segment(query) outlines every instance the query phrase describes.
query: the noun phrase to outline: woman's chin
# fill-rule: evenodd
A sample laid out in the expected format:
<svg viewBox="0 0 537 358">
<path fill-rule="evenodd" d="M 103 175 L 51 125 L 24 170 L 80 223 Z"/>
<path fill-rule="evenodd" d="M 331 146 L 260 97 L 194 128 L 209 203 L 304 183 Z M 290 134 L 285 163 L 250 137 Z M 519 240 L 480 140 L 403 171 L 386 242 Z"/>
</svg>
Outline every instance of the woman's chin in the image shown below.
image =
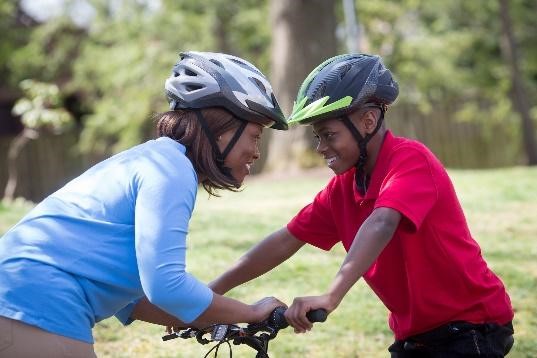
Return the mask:
<svg viewBox="0 0 537 358">
<path fill-rule="evenodd" d="M 248 174 L 244 174 L 246 175 L 233 175 L 234 178 L 236 183 L 236 188 L 240 188 L 243 184 L 245 179 Z"/>
</svg>

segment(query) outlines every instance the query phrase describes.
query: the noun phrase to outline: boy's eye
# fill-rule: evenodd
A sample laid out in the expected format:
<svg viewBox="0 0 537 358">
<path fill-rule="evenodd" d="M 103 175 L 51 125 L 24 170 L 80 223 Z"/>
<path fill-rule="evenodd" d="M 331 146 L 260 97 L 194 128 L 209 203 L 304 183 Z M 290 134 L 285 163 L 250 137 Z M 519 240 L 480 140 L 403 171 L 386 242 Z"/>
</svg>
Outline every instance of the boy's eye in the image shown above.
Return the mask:
<svg viewBox="0 0 537 358">
<path fill-rule="evenodd" d="M 332 138 L 335 134 L 336 133 L 331 132 L 327 132 L 323 134 L 323 138 L 328 140 L 328 139 Z"/>
<path fill-rule="evenodd" d="M 314 134 L 314 138 L 318 141 L 322 140 L 320 139 L 327 141 L 333 139 L 333 138 L 335 135 L 335 133 L 333 132 L 326 132 L 322 133 L 318 134 L 320 135 Z"/>
</svg>

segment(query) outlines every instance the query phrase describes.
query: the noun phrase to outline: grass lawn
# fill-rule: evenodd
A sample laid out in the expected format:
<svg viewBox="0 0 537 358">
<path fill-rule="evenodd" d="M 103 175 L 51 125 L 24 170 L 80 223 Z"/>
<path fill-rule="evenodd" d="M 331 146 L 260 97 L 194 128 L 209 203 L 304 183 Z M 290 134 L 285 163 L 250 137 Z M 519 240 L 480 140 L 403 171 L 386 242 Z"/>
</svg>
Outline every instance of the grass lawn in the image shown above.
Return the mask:
<svg viewBox="0 0 537 358">
<path fill-rule="evenodd" d="M 537 235 L 537 168 L 510 168 L 484 171 L 450 171 L 474 236 L 481 246 L 483 254 L 491 267 L 505 282 L 515 308 L 515 345 L 509 357 L 537 357 L 537 247 L 535 239 Z M 269 233 L 281 227 L 324 186 L 330 174 L 316 172 L 309 175 L 283 178 L 265 177 L 254 178 L 248 182 L 244 191 L 239 193 L 223 193 L 222 198 L 208 198 L 201 190 L 192 220 L 189 241 L 188 267 L 190 272 L 205 281 L 210 281 L 242 255 L 252 245 Z M 387 346 L 394 340 L 387 326 L 387 311 L 368 287 L 361 280 L 350 292 L 336 311 L 331 314 L 326 323 L 316 325 L 310 333 L 296 336 L 289 330 L 281 331 L 270 347 L 271 357 L 388 357 Z M 252 302 L 270 294 L 290 303 L 296 295 L 312 295 L 322 293 L 337 271 L 344 256 L 344 250 L 338 245 L 329 253 L 306 246 L 295 256 L 269 274 L 232 291 L 229 295 L 247 302 Z M 108 319 L 98 324 L 94 330 L 96 351 L 99 357 L 202 357 L 210 347 L 183 340 L 161 341 L 163 327 L 137 322 L 125 329 L 114 319 Z M 0 204 L 0 233 L 4 232 L 32 206 L 27 203 L 19 202 L 14 205 Z M 254 357 L 250 349 L 234 346 L 233 357 Z M 223 346 L 219 356 L 227 357 L 227 348 Z"/>
</svg>

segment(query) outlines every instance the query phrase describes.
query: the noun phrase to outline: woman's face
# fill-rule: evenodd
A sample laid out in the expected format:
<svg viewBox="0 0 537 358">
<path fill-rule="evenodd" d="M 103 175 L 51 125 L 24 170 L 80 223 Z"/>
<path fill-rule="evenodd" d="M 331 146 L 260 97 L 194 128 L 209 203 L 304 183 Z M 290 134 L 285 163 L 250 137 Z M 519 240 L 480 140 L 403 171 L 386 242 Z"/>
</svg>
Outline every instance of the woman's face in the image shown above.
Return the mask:
<svg viewBox="0 0 537 358">
<path fill-rule="evenodd" d="M 318 140 L 318 144 L 316 149 L 318 153 L 322 155 L 328 166 L 336 174 L 340 174 L 353 167 L 358 160 L 360 152 L 356 141 L 349 130 L 340 119 L 329 119 L 319 122 L 313 124 L 313 130 Z"/>
<path fill-rule="evenodd" d="M 231 169 L 231 173 L 234 179 L 241 185 L 245 177 L 250 174 L 250 166 L 260 157 L 259 146 L 259 142 L 263 129 L 261 125 L 255 123 L 249 122 L 241 135 L 225 159 L 224 164 L 227 167 Z M 237 129 L 233 129 L 226 132 L 219 137 L 218 144 L 221 152 L 224 151 Z"/>
</svg>

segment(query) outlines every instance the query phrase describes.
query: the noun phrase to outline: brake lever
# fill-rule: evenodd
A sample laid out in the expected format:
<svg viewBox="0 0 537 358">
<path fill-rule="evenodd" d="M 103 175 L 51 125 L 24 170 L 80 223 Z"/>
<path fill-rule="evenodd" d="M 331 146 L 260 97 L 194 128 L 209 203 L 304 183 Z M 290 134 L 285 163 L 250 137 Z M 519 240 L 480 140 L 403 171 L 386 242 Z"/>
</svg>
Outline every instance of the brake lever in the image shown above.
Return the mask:
<svg viewBox="0 0 537 358">
<path fill-rule="evenodd" d="M 268 346 L 268 340 L 264 339 L 254 336 L 240 336 L 242 337 L 237 337 L 233 339 L 233 343 L 234 345 L 238 345 L 245 344 L 253 349 L 259 353 L 257 354 L 265 354 L 266 350 Z"/>
</svg>

